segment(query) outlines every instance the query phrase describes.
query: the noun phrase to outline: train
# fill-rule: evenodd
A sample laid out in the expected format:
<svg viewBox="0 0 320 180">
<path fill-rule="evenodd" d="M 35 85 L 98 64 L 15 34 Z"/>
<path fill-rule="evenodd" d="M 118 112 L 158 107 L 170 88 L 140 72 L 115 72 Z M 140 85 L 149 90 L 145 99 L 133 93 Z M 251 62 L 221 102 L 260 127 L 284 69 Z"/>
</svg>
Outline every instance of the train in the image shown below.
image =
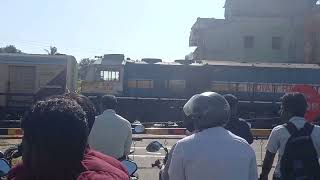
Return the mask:
<svg viewBox="0 0 320 180">
<path fill-rule="evenodd" d="M 88 69 L 85 80 L 81 82 L 79 90 L 77 85 L 78 79 L 78 67 L 76 59 L 72 56 L 64 55 L 41 55 L 19 54 L 0 54 L 0 73 L 1 77 L 0 84 L 0 120 L 19 119 L 31 104 L 40 99 L 48 96 L 77 91 L 89 97 L 96 105 L 97 110 L 101 112 L 99 104 L 100 99 L 103 95 L 110 94 L 115 95 L 118 99 L 118 113 L 132 122 L 137 120 L 143 123 L 170 122 L 181 125 L 182 116 L 181 111 L 184 104 L 192 95 L 206 91 L 213 91 L 223 94 L 233 94 L 239 98 L 239 112 L 241 117 L 253 123 L 258 119 L 260 123 L 253 127 L 264 128 L 270 128 L 279 121 L 278 114 L 280 97 L 289 92 L 303 92 L 307 98 L 309 107 L 306 119 L 312 120 L 320 114 L 320 68 L 318 64 L 255 63 L 206 60 L 177 60 L 173 62 L 164 62 L 160 59 L 148 58 L 137 60 L 125 59 L 124 54 L 109 54 L 97 59 Z"/>
<path fill-rule="evenodd" d="M 112 94 L 118 97 L 122 113 L 130 119 L 146 121 L 176 121 L 180 119 L 181 108 L 188 98 L 197 93 L 208 91 L 214 91 L 223 94 L 232 94 L 238 97 L 240 104 L 240 113 L 245 119 L 278 117 L 279 104 L 281 96 L 288 92 L 301 92 L 306 95 L 309 105 L 309 120 L 320 114 L 320 101 L 318 96 L 320 91 L 320 66 L 316 64 L 263 63 L 254 63 L 206 60 L 199 61 L 185 60 L 177 60 L 173 62 L 164 62 L 160 59 L 156 59 L 148 58 L 137 61 L 127 59 L 121 54 L 111 54 L 103 56 L 90 66 L 85 80 L 81 84 L 81 92 L 88 96 L 101 96 L 105 94 Z"/>
<path fill-rule="evenodd" d="M 78 70 L 77 60 L 73 56 L 63 55 L 48 55 L 0 53 L 0 74 L 1 78 L 0 83 L 0 120 L 18 120 L 29 107 L 37 100 L 53 95 L 62 94 L 66 92 L 74 92 L 77 90 Z"/>
</svg>

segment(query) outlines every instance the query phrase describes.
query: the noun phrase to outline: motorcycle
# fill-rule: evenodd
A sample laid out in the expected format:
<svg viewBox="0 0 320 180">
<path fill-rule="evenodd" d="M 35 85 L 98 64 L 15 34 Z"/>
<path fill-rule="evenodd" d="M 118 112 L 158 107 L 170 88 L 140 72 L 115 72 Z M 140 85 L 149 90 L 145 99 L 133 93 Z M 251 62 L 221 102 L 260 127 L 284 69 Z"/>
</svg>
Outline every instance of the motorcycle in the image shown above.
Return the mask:
<svg viewBox="0 0 320 180">
<path fill-rule="evenodd" d="M 13 160 L 22 156 L 22 148 L 21 144 L 10 147 L 4 153 L 0 151 L 0 179 L 5 179 L 5 177 L 9 172 L 14 163 L 13 164 Z M 137 180 L 138 178 L 138 177 L 134 175 L 138 168 L 137 164 L 134 162 L 128 159 L 125 159 L 121 161 L 121 162 L 124 167 L 126 167 L 128 174 L 129 175 L 131 180 Z"/>
<path fill-rule="evenodd" d="M 165 152 L 165 156 L 163 160 L 158 159 L 153 163 L 150 165 L 153 167 L 158 167 L 160 169 L 159 176 L 159 180 L 162 180 L 162 173 L 164 165 L 167 163 L 168 157 L 169 152 L 167 147 L 163 146 L 160 142 L 156 141 L 154 141 L 150 143 L 146 148 L 147 152 L 157 152 L 161 149 L 163 149 Z"/>
<path fill-rule="evenodd" d="M 117 160 L 121 161 L 124 166 L 127 167 L 128 172 L 131 180 L 135 180 L 139 179 L 138 173 L 137 175 L 136 172 L 138 168 L 137 164 L 134 162 L 135 144 L 137 142 L 133 141 L 134 149 L 133 151 L 129 151 L 131 152 L 128 154 L 133 156 L 133 159 L 130 159 L 129 156 L 125 157 L 123 157 Z M 137 120 L 136 122 L 132 124 L 132 125 L 134 132 L 135 133 L 139 134 L 144 132 L 145 131 L 145 127 L 139 122 Z"/>
<path fill-rule="evenodd" d="M 0 179 L 3 179 L 8 173 L 13 165 L 14 165 L 13 160 L 14 160 L 22 156 L 22 146 L 21 144 L 10 147 L 4 153 L 0 151 Z M 123 166 L 126 167 L 127 170 L 131 180 L 135 180 L 139 179 L 137 174 L 136 176 L 135 173 L 136 172 L 138 168 L 137 164 L 127 157 L 127 158 L 122 159 L 120 160 Z M 141 123 L 137 123 L 134 128 L 134 131 L 137 133 L 143 133 L 145 129 L 143 125 Z M 131 151 L 130 154 L 133 154 L 134 152 L 135 151 Z"/>
<path fill-rule="evenodd" d="M 138 168 L 137 164 L 131 159 L 127 156 L 126 157 L 122 157 L 118 159 L 127 170 L 130 177 L 130 180 L 135 180 L 139 179 L 138 174 L 136 174 L 136 172 Z M 130 151 L 129 155 L 133 154 L 134 152 L 135 151 Z"/>
<path fill-rule="evenodd" d="M 6 179 L 5 177 L 9 172 L 13 164 L 13 160 L 22 156 L 21 149 L 22 146 L 20 144 L 15 146 L 14 146 L 7 149 L 4 153 L 0 151 L 0 179 Z"/>
<path fill-rule="evenodd" d="M 11 168 L 11 167 L 8 161 L 3 158 L 1 158 L 0 161 L 0 179 L 5 179 L 5 177 L 9 172 Z"/>
<path fill-rule="evenodd" d="M 129 177 L 130 175 L 130 180 L 137 180 L 139 179 L 137 175 L 135 175 L 136 170 L 137 172 L 138 167 L 136 163 L 130 160 L 125 160 L 121 161 L 121 162 L 124 167 L 126 167 L 126 168 L 128 172 Z"/>
</svg>

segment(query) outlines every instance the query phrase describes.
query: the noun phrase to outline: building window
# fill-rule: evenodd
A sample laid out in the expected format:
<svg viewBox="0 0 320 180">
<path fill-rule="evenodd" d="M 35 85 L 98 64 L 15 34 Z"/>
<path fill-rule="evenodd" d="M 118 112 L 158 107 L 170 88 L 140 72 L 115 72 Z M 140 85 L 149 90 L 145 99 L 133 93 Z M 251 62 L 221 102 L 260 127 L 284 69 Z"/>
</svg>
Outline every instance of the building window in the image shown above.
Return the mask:
<svg viewBox="0 0 320 180">
<path fill-rule="evenodd" d="M 245 36 L 244 39 L 244 48 L 254 48 L 254 37 L 252 36 Z"/>
<path fill-rule="evenodd" d="M 132 80 L 128 80 L 128 88 L 133 88 L 148 89 L 153 88 L 153 80 L 134 80 L 130 79 Z"/>
<path fill-rule="evenodd" d="M 120 79 L 120 72 L 118 71 L 100 71 L 100 76 L 102 80 L 107 81 L 119 81 Z"/>
<path fill-rule="evenodd" d="M 272 50 L 281 50 L 282 46 L 282 38 L 280 37 L 272 37 Z"/>
</svg>

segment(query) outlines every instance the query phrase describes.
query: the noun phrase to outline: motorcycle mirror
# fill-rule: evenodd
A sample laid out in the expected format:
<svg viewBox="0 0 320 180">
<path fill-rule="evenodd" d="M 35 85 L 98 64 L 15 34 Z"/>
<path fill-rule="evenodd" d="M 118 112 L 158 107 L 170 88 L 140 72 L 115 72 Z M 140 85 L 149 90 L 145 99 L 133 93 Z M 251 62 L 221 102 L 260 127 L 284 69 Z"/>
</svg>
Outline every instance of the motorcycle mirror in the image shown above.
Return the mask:
<svg viewBox="0 0 320 180">
<path fill-rule="evenodd" d="M 145 127 L 141 124 L 140 124 L 136 126 L 135 127 L 134 129 L 136 133 L 143 133 L 145 131 Z"/>
<path fill-rule="evenodd" d="M 157 141 L 154 141 L 149 144 L 148 145 L 146 148 L 147 151 L 150 152 L 156 152 L 160 150 L 161 148 L 162 146 L 163 148 L 162 144 Z"/>
<path fill-rule="evenodd" d="M 132 161 L 126 160 L 125 160 L 121 162 L 126 168 L 128 172 L 129 175 L 131 176 L 137 171 L 138 167 L 136 163 Z"/>
<path fill-rule="evenodd" d="M 0 159 L 0 177 L 6 176 L 9 172 L 11 168 L 10 167 L 9 163 L 4 159 L 2 159 L 4 158 Z"/>
</svg>

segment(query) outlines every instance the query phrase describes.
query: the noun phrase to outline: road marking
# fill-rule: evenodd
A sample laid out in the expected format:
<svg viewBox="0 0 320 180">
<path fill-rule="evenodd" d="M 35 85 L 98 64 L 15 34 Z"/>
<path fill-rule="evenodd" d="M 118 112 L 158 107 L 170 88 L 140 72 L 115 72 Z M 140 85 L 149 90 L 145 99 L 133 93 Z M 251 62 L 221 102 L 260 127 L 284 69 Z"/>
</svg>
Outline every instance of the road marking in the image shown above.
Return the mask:
<svg viewBox="0 0 320 180">
<path fill-rule="evenodd" d="M 145 153 L 157 155 L 161 155 L 163 153 L 157 152 L 147 152 Z"/>
<path fill-rule="evenodd" d="M 135 146 L 137 147 L 131 146 L 131 149 L 135 149 L 133 148 L 138 149 L 146 149 L 146 147 L 142 147 L 138 146 L 139 147 Z M 172 147 L 167 147 L 168 150 L 172 149 L 170 148 Z"/>
<path fill-rule="evenodd" d="M 134 158 L 132 157 L 137 158 L 135 157 L 148 158 L 148 157 L 151 158 L 149 157 L 156 158 L 163 158 L 166 156 L 160 155 L 129 155 L 130 158 Z"/>
</svg>

